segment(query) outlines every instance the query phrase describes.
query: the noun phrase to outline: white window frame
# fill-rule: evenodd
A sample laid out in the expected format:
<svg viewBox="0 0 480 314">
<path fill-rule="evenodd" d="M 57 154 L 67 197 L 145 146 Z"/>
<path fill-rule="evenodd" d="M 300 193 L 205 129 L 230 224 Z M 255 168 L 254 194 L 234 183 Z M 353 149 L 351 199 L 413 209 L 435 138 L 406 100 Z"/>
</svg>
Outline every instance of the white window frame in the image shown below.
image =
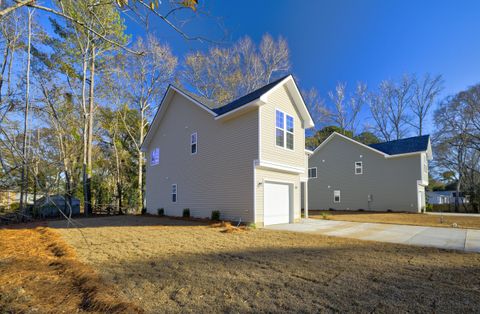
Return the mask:
<svg viewBox="0 0 480 314">
<path fill-rule="evenodd" d="M 191 155 L 196 155 L 198 152 L 198 132 L 195 132 L 190 135 L 190 151 Z M 195 152 L 192 152 L 193 147 L 195 144 Z M 195 141 L 193 141 L 193 138 L 195 138 Z"/>
<path fill-rule="evenodd" d="M 171 199 L 172 203 L 177 203 L 178 199 L 178 188 L 177 184 L 172 184 Z M 173 198 L 174 194 L 175 196 L 175 201 Z"/>
<path fill-rule="evenodd" d="M 161 148 L 157 147 L 153 149 L 150 154 L 150 164 L 151 166 L 155 166 L 159 164 L 160 160 L 160 149 Z M 155 162 L 153 158 L 155 152 L 157 152 L 157 159 Z"/>
<path fill-rule="evenodd" d="M 275 121 L 274 119 L 275 127 L 275 146 L 283 148 L 292 151 L 295 149 L 295 133 L 294 135 L 295 127 L 295 121 L 293 116 L 288 114 L 281 110 L 276 108 L 275 111 Z M 283 133 L 283 141 L 282 145 L 278 145 L 277 140 L 277 129 L 282 131 Z M 277 124 L 276 117 L 277 119 L 277 112 L 281 113 L 283 117 L 283 123 L 282 127 L 278 127 Z M 292 119 L 293 127 L 293 132 L 288 131 L 287 128 L 287 117 L 289 117 Z M 292 148 L 288 148 L 287 145 L 287 134 L 291 134 L 292 136 Z"/>
<path fill-rule="evenodd" d="M 355 167 L 355 175 L 362 175 L 363 173 L 363 162 L 361 161 L 357 161 L 354 163 Z M 359 171 L 361 172 L 357 172 L 357 169 L 361 170 Z M 356 165 L 359 164 L 361 165 Z"/>
<path fill-rule="evenodd" d="M 334 203 L 340 203 L 341 201 L 341 191 L 339 190 L 335 190 L 333 191 L 334 193 L 334 200 L 333 198 Z M 336 197 L 338 196 L 338 201 L 336 201 Z"/>
<path fill-rule="evenodd" d="M 310 167 L 312 168 L 308 168 L 308 177 L 309 179 L 313 179 L 317 178 L 318 174 L 318 170 L 317 167 Z M 315 170 L 315 176 L 311 176 L 311 172 L 314 168 Z"/>
</svg>

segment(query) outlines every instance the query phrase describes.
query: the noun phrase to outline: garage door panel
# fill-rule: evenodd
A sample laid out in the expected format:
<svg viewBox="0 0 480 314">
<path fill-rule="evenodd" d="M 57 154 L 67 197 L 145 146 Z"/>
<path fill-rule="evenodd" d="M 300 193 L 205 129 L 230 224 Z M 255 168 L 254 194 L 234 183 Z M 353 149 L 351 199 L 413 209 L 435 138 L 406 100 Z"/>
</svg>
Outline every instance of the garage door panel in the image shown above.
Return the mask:
<svg viewBox="0 0 480 314">
<path fill-rule="evenodd" d="M 264 196 L 265 200 L 264 205 L 264 225 L 268 225 L 286 223 L 290 223 L 290 185 L 288 184 L 268 182 L 269 183 L 265 183 L 264 192 Z"/>
</svg>

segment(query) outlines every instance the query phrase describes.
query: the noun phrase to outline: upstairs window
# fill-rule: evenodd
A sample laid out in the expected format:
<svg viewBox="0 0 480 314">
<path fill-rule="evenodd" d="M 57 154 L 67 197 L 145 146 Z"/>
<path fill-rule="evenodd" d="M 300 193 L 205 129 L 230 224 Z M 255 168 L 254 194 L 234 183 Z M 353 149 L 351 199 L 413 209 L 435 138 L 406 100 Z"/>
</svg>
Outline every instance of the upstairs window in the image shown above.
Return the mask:
<svg viewBox="0 0 480 314">
<path fill-rule="evenodd" d="M 276 145 L 280 147 L 286 148 L 292 150 L 294 149 L 294 118 L 291 116 L 279 110 L 276 110 L 276 128 L 275 132 L 276 140 Z"/>
<path fill-rule="evenodd" d="M 294 148 L 294 120 L 292 116 L 286 115 L 286 147 L 291 150 L 295 149 Z"/>
<path fill-rule="evenodd" d="M 276 110 L 276 145 L 282 147 L 284 147 L 284 139 L 285 141 L 284 134 L 284 115 L 282 111 Z"/>
<path fill-rule="evenodd" d="M 197 132 L 191 134 L 191 154 L 193 155 L 197 153 L 198 145 L 198 139 Z"/>
<path fill-rule="evenodd" d="M 172 184 L 172 202 L 175 203 L 177 202 L 177 184 Z"/>
<path fill-rule="evenodd" d="M 334 203 L 340 203 L 341 198 L 340 197 L 341 193 L 340 195 L 340 190 L 334 190 Z"/>
<path fill-rule="evenodd" d="M 151 158 L 150 162 L 151 166 L 155 166 L 155 165 L 159 164 L 160 153 L 160 149 L 158 148 L 154 148 L 151 152 Z"/>
<path fill-rule="evenodd" d="M 308 176 L 310 179 L 313 178 L 317 178 L 317 167 L 312 167 L 314 168 L 309 168 L 308 171 Z"/>
<path fill-rule="evenodd" d="M 356 175 L 360 175 L 363 174 L 363 162 L 359 161 L 355 162 L 355 173 Z"/>
</svg>

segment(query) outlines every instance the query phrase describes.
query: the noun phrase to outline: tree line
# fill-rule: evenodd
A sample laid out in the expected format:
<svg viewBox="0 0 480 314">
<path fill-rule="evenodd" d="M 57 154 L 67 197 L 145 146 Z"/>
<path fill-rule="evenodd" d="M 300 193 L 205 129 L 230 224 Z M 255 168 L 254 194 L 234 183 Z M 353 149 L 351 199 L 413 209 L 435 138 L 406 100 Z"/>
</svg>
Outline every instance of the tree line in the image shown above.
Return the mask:
<svg viewBox="0 0 480 314">
<path fill-rule="evenodd" d="M 36 2 L 25 2 L 1 17 L 0 23 L 2 52 L 0 86 L 0 190 L 16 189 L 21 190 L 20 207 L 26 208 L 27 195 L 32 194 L 35 200 L 44 195 L 63 194 L 70 205 L 74 196 L 82 201 L 85 214 L 91 214 L 94 207 L 112 206 L 121 211 L 140 212 L 143 208 L 143 196 L 145 157 L 140 148 L 148 126 L 169 84 L 192 88 L 200 95 L 222 105 L 267 83 L 271 80 L 287 73 L 290 66 L 286 40 L 265 35 L 257 46 L 248 36 L 231 45 L 215 46 L 206 51 L 194 51 L 181 58 L 175 55 L 167 42 L 160 42 L 154 33 L 147 32 L 134 40 L 127 34 L 122 11 L 129 2 L 67 1 L 54 1 L 49 9 L 59 13 L 46 17 L 44 8 L 38 8 Z M 176 5 L 181 9 L 195 10 L 196 1 L 183 1 Z M 21 2 L 3 2 L 0 13 L 10 9 Z M 149 14 L 157 15 L 158 10 L 153 3 L 153 9 L 148 5 Z M 147 2 L 135 1 L 141 5 Z M 188 36 L 179 30 L 181 36 Z"/>
<path fill-rule="evenodd" d="M 193 91 L 218 107 L 289 73 L 291 67 L 288 44 L 282 37 L 274 38 L 266 33 L 257 46 L 248 36 L 228 45 L 211 44 L 209 49 L 190 52 L 183 56 L 176 56 L 167 43 L 148 31 L 134 40 L 127 34 L 123 13 L 126 6 L 137 15 L 149 13 L 160 18 L 185 38 L 191 38 L 167 19 L 178 7 L 195 13 L 196 1 L 181 1 L 162 15 L 156 2 L 122 1 L 63 0 L 53 1 L 51 7 L 39 7 L 35 1 L 5 1 L 0 8 L 0 190 L 19 189 L 22 194 L 20 207 L 25 208 L 26 195 L 33 194 L 33 199 L 50 194 L 63 194 L 69 203 L 75 197 L 81 199 L 87 215 L 94 207 L 113 206 L 120 211 L 140 212 L 143 208 L 143 196 L 145 157 L 140 149 L 143 138 L 166 89 L 170 83 Z M 313 149 L 332 132 L 337 131 L 367 144 L 425 134 L 425 121 L 433 115 L 435 123 L 433 141 L 436 159 L 434 164 L 437 176 L 458 182 L 457 188 L 478 194 L 479 105 L 478 88 L 474 87 L 440 101 L 439 97 L 444 85 L 441 75 L 406 75 L 396 80 L 385 80 L 376 89 L 370 89 L 363 83 L 358 83 L 350 93 L 345 83 L 340 83 L 323 99 L 315 89 L 301 91 L 318 128 L 308 134 L 307 147 Z M 369 119 L 365 124 L 365 111 Z"/>
<path fill-rule="evenodd" d="M 407 74 L 397 80 L 388 80 L 381 82 L 377 88 L 369 91 L 365 83 L 358 83 L 352 94 L 347 93 L 346 83 L 338 83 L 334 91 L 328 92 L 328 100 L 323 100 L 315 89 L 304 92 L 304 97 L 309 104 L 318 126 L 306 140 L 307 148 L 314 149 L 333 132 L 337 132 L 357 140 L 367 145 L 380 142 L 402 139 L 407 137 L 424 135 L 428 121 L 432 121 L 431 134 L 434 160 L 430 165 L 430 190 L 439 190 L 450 189 L 455 190 L 455 211 L 461 210 L 460 197 L 468 194 L 472 210 L 480 212 L 480 83 L 454 95 L 441 98 L 444 82 L 441 75 L 432 75 L 428 73 L 422 76 Z M 365 109 L 360 119 L 362 109 Z"/>
</svg>

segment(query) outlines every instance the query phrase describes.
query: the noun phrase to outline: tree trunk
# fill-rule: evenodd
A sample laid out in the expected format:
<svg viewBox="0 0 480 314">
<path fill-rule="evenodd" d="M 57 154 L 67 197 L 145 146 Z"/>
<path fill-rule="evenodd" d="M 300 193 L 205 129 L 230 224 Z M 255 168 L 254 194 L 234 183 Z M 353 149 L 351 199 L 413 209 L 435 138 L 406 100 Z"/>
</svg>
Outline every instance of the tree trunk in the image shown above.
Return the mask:
<svg viewBox="0 0 480 314">
<path fill-rule="evenodd" d="M 66 206 L 67 204 L 70 211 L 69 217 L 71 217 L 72 211 L 72 194 L 71 181 L 69 173 L 65 168 L 64 172 L 65 176 L 65 190 L 66 198 L 65 196 Z"/>
<path fill-rule="evenodd" d="M 88 207 L 90 203 L 87 192 L 88 191 L 87 184 L 87 146 L 88 140 L 87 142 L 88 126 L 88 113 L 86 107 L 86 87 L 87 65 L 88 49 L 84 52 L 83 61 L 83 66 L 82 89 L 82 104 L 84 117 L 83 136 L 83 154 L 82 177 L 83 190 L 84 204 L 84 215 L 87 216 L 89 215 Z"/>
<path fill-rule="evenodd" d="M 36 215 L 37 203 L 37 199 L 38 179 L 38 162 L 39 162 L 37 157 L 35 157 L 34 173 L 33 190 L 33 206 L 34 212 Z M 37 149 L 39 147 L 40 139 L 40 131 L 38 128 L 37 133 L 37 137 L 36 141 L 37 145 Z"/>
<path fill-rule="evenodd" d="M 139 136 L 138 155 L 138 186 L 137 193 L 139 198 L 138 201 L 138 209 L 141 213 L 143 209 L 143 154 L 140 148 L 143 141 L 144 133 L 144 117 L 145 115 L 144 106 L 142 106 L 141 113 Z"/>
<path fill-rule="evenodd" d="M 2 96 L 4 77 L 5 71 L 7 67 L 7 61 L 9 52 L 10 44 L 8 40 L 7 41 L 4 51 L 3 60 L 0 76 L 0 104 L 2 101 Z"/>
<path fill-rule="evenodd" d="M 89 103 L 88 126 L 87 149 L 87 183 L 86 187 L 87 189 L 88 207 L 87 205 L 88 214 L 92 214 L 92 191 L 91 187 L 92 173 L 92 157 L 93 137 L 94 115 L 94 89 L 95 67 L 95 47 L 96 46 L 92 45 L 91 52 L 90 75 Z"/>
<path fill-rule="evenodd" d="M 455 212 L 459 212 L 460 203 L 459 200 L 460 200 L 459 197 L 461 196 L 459 196 L 461 184 L 461 181 L 462 177 L 460 173 L 459 176 L 456 186 L 455 204 Z"/>
<path fill-rule="evenodd" d="M 117 210 L 119 214 L 123 214 L 122 207 L 122 190 L 120 174 L 120 163 L 117 145 L 116 142 L 116 138 L 114 135 L 113 140 L 113 145 L 115 154 L 116 166 L 116 186 L 117 194 L 116 192 L 117 206 Z"/>
<path fill-rule="evenodd" d="M 30 73 L 31 49 L 31 27 L 32 13 L 30 9 L 28 11 L 28 31 L 27 54 L 26 81 L 25 104 L 24 119 L 24 123 L 22 151 L 22 162 L 20 194 L 20 209 L 22 213 L 25 213 L 25 207 L 24 196 L 27 185 L 25 181 L 25 177 L 27 164 L 27 153 L 27 138 L 28 126 L 29 104 Z M 27 200 L 28 198 L 28 192 L 27 194 Z"/>
</svg>

